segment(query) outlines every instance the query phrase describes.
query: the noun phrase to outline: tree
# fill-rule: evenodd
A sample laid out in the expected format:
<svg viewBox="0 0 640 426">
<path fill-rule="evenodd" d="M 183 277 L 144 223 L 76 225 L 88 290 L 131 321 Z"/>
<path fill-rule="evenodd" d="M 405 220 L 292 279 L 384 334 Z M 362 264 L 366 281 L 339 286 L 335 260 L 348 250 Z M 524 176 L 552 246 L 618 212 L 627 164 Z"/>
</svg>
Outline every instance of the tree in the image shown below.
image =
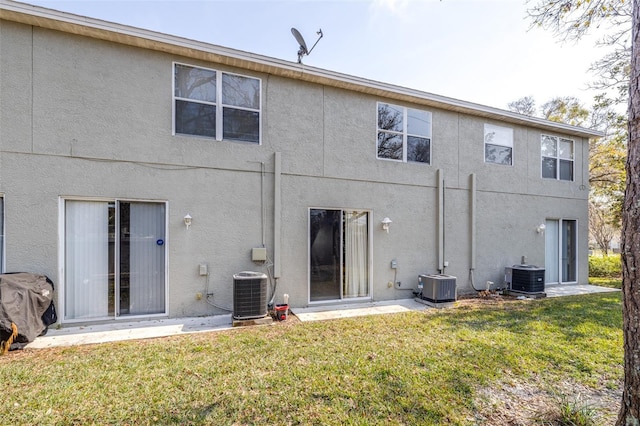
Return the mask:
<svg viewBox="0 0 640 426">
<path fill-rule="evenodd" d="M 618 101 L 628 94 L 628 132 L 625 187 L 622 215 L 622 245 L 621 250 L 623 278 L 622 290 L 623 300 L 624 374 L 623 392 L 617 426 L 640 426 L 640 5 L 638 0 L 536 0 L 537 5 L 527 11 L 535 24 L 552 29 L 559 37 L 578 39 L 592 27 L 602 24 L 610 25 L 609 35 L 601 42 L 614 47 L 613 56 L 604 58 L 592 67 L 600 71 L 603 87 L 616 88 L 621 96 Z M 606 66 L 611 67 L 611 72 L 607 74 Z M 628 91 L 624 90 L 628 83 Z"/>
<path fill-rule="evenodd" d="M 611 224 L 609 220 L 611 216 L 608 212 L 610 207 L 605 204 L 594 201 L 589 201 L 589 228 L 590 240 L 594 240 L 605 256 L 607 256 L 612 241 L 618 228 Z"/>
<path fill-rule="evenodd" d="M 631 50 L 630 41 L 632 0 L 527 0 L 527 4 L 533 5 L 527 9 L 527 15 L 532 22 L 532 26 L 538 26 L 551 31 L 563 41 L 578 40 L 594 28 L 607 28 L 607 34 L 596 44 L 600 47 L 607 47 L 611 49 L 601 59 L 593 63 L 590 69 L 600 78 L 590 85 L 599 90 L 613 89 L 617 103 L 626 103 L 628 89 L 630 54 Z"/>
<path fill-rule="evenodd" d="M 628 129 L 629 135 L 626 168 L 626 186 L 622 219 L 622 260 L 623 282 L 622 286 L 623 298 L 624 375 L 624 383 L 621 408 L 617 422 L 618 426 L 640 425 L 640 3 L 636 0 L 633 4 L 632 37 L 632 49 L 629 88 L 629 114 Z"/>
<path fill-rule="evenodd" d="M 531 96 L 526 96 L 515 101 L 508 103 L 508 109 L 511 111 L 516 112 L 523 115 L 531 116 L 535 116 L 536 109 L 535 104 L 535 99 Z"/>
<path fill-rule="evenodd" d="M 576 126 L 584 126 L 589 118 L 590 114 L 589 110 L 585 109 L 579 100 L 574 97 L 555 97 L 541 106 L 543 118 L 552 121 L 561 122 Z"/>
</svg>

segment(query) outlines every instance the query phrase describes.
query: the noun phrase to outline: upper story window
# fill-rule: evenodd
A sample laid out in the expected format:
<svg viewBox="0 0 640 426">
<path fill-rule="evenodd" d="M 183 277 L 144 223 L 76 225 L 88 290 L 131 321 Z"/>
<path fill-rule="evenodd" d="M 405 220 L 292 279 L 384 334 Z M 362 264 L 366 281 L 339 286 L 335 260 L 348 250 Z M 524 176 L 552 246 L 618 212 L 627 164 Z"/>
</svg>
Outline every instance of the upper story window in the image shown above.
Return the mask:
<svg viewBox="0 0 640 426">
<path fill-rule="evenodd" d="M 512 165 L 513 157 L 513 129 L 489 124 L 484 124 L 484 142 L 485 162 L 506 165 Z"/>
<path fill-rule="evenodd" d="M 377 108 L 377 158 L 395 160 L 405 162 L 409 161 L 430 164 L 431 156 L 431 128 L 432 116 L 430 112 L 383 103 L 378 103 Z"/>
<path fill-rule="evenodd" d="M 209 137 L 219 140 L 230 140 L 260 143 L 261 82 L 259 79 L 208 69 L 175 63 L 174 68 L 174 133 L 179 134 L 184 134 Z"/>
<path fill-rule="evenodd" d="M 573 181 L 574 171 L 574 141 L 560 137 L 545 135 L 541 135 L 541 151 L 542 177 L 546 178 L 570 181 Z"/>
</svg>

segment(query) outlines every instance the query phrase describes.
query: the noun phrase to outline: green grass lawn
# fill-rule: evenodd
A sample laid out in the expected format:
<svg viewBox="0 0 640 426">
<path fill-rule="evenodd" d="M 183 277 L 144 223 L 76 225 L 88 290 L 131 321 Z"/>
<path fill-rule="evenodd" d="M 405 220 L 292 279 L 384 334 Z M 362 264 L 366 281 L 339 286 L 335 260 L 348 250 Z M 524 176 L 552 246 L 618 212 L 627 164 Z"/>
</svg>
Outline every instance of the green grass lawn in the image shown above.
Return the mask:
<svg viewBox="0 0 640 426">
<path fill-rule="evenodd" d="M 621 289 L 622 285 L 622 278 L 617 278 L 597 277 L 589 277 L 589 284 L 606 287 Z"/>
<path fill-rule="evenodd" d="M 515 381 L 532 381 L 552 391 L 561 383 L 573 383 L 592 388 L 617 388 L 622 375 L 621 295 L 614 293 L 471 306 L 307 323 L 291 321 L 274 325 L 176 337 L 98 345 L 12 352 L 0 359 L 1 406 L 0 421 L 4 424 L 257 424 L 264 425 L 309 424 L 326 425 L 477 424 L 479 390 Z"/>
</svg>

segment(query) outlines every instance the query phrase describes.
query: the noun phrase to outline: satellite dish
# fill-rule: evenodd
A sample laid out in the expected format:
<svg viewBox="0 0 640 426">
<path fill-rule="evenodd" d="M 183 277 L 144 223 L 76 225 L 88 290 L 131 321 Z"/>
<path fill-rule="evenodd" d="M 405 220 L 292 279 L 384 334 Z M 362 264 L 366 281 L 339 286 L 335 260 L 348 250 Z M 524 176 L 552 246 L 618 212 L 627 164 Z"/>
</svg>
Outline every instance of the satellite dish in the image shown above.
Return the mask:
<svg viewBox="0 0 640 426">
<path fill-rule="evenodd" d="M 308 56 L 315 47 L 319 41 L 323 36 L 322 30 L 320 29 L 315 33 L 319 35 L 319 37 L 314 44 L 310 50 L 308 49 L 305 41 L 303 37 L 300 33 L 296 28 L 291 28 L 292 33 L 299 45 L 298 56 L 298 63 L 301 63 L 301 60 L 304 55 Z"/>
<path fill-rule="evenodd" d="M 300 51 L 298 52 L 299 58 L 299 63 L 301 55 L 308 54 L 308 50 L 304 39 L 300 33 L 296 28 L 291 28 L 291 31 L 297 42 L 299 43 L 300 47 Z"/>
</svg>

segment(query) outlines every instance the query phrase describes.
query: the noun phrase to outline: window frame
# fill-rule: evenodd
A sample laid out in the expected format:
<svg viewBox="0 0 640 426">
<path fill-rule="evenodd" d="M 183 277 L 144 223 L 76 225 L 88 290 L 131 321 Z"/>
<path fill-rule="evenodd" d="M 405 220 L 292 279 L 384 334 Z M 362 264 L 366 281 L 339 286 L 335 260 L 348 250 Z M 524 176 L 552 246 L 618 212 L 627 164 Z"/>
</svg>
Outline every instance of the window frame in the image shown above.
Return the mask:
<svg viewBox="0 0 640 426">
<path fill-rule="evenodd" d="M 178 136 L 197 137 L 221 141 L 236 142 L 257 145 L 262 145 L 262 79 L 257 77 L 200 66 L 174 61 L 171 68 L 172 72 L 172 136 Z M 211 72 L 215 73 L 216 81 L 216 97 L 215 101 L 209 101 L 176 96 L 176 74 L 177 66 L 187 67 Z M 176 106 L 178 101 L 194 104 L 214 106 L 215 110 L 215 136 L 201 135 L 197 134 L 176 132 L 176 118 L 177 110 Z M 258 87 L 258 108 L 254 108 L 224 103 L 223 94 L 223 80 L 224 76 L 234 76 L 253 80 L 257 81 Z M 225 138 L 224 119 L 224 115 L 225 109 L 232 109 L 238 111 L 245 111 L 257 113 L 258 117 L 257 124 L 257 141 L 242 139 Z"/>
<path fill-rule="evenodd" d="M 373 211 L 368 209 L 338 208 L 340 207 L 309 207 L 307 210 L 307 247 L 308 251 L 307 256 L 307 291 L 308 303 L 311 305 L 318 305 L 339 302 L 372 300 L 374 288 L 373 269 Z M 314 298 L 312 287 L 314 284 L 312 276 L 312 272 L 313 242 L 311 236 L 313 225 L 313 211 L 323 211 L 340 212 L 340 216 L 339 225 L 337 230 L 340 235 L 339 252 L 336 259 L 339 263 L 338 267 L 340 271 L 338 279 L 339 281 L 337 298 L 328 297 L 326 298 Z M 363 296 L 345 296 L 344 288 L 345 280 L 344 276 L 348 262 L 345 255 L 345 241 L 346 233 L 345 222 L 346 214 L 354 212 L 366 214 L 367 218 L 366 233 L 367 231 L 367 241 L 366 245 L 367 255 L 366 267 L 367 283 L 367 295 Z"/>
<path fill-rule="evenodd" d="M 540 156 L 541 160 L 540 165 L 541 178 L 546 179 L 569 182 L 575 182 L 575 140 L 560 136 L 546 134 L 542 133 L 540 137 Z M 545 159 L 552 159 L 555 163 L 555 177 L 544 176 L 544 163 Z M 546 138 L 551 139 L 555 141 L 555 155 L 544 155 L 543 151 L 543 144 Z M 567 142 L 571 142 L 571 149 L 570 158 L 563 157 L 561 154 L 560 145 L 561 141 Z M 563 179 L 562 176 L 561 166 L 562 162 L 570 163 L 571 167 L 571 179 Z"/>
<path fill-rule="evenodd" d="M 427 110 L 408 107 L 387 102 L 378 101 L 376 104 L 376 142 L 375 146 L 376 152 L 376 159 L 397 162 L 419 164 L 432 165 L 432 141 L 433 143 L 432 130 L 433 116 L 432 112 Z M 402 159 L 379 157 L 379 136 L 381 132 L 395 135 L 402 136 Z M 403 117 L 402 126 L 402 131 L 387 129 L 381 129 L 379 126 L 379 113 L 380 105 L 388 105 L 402 110 Z M 427 162 L 408 160 L 408 139 L 414 137 L 427 140 L 429 144 L 429 148 L 428 153 L 429 157 Z M 409 125 L 409 111 L 412 110 L 428 114 L 429 119 L 428 130 L 428 135 L 423 135 L 415 133 L 409 133 L 408 129 Z"/>
<path fill-rule="evenodd" d="M 514 133 L 513 128 L 509 127 L 501 126 L 489 123 L 485 123 L 484 125 L 483 142 L 484 140 L 483 147 L 484 162 L 488 164 L 496 164 L 494 165 L 513 167 L 514 161 Z M 510 157 L 510 161 L 508 164 L 495 161 L 491 161 L 487 159 L 487 145 L 492 145 L 502 147 L 510 148 L 511 152 Z M 508 133 L 509 141 L 505 142 L 501 141 L 491 141 L 491 143 L 487 142 L 488 131 L 492 131 L 490 130 L 495 130 L 502 134 Z"/>
<path fill-rule="evenodd" d="M 169 202 L 164 200 L 133 198 L 90 197 L 74 196 L 70 197 L 62 196 L 58 200 L 58 244 L 61 248 L 58 252 L 58 267 L 61 272 L 56 289 L 58 293 L 58 303 L 56 307 L 61 324 L 85 323 L 89 321 L 103 323 L 165 317 L 169 312 Z M 82 202 L 84 201 L 112 204 L 116 205 L 122 203 L 146 203 L 164 206 L 164 238 L 162 243 L 164 260 L 163 271 L 163 282 L 164 304 L 162 313 L 123 314 L 116 312 L 120 305 L 115 297 L 114 302 L 116 309 L 113 315 L 97 316 L 90 319 L 82 318 L 68 318 L 66 299 L 67 301 L 67 269 L 66 265 L 67 257 L 67 231 L 66 227 L 67 213 L 66 207 L 68 202 Z M 114 275 L 120 275 L 120 248 L 117 243 L 113 252 L 114 258 L 108 260 L 114 264 Z M 120 242 L 121 237 L 117 236 L 119 225 L 119 214 L 115 215 L 116 232 L 113 234 L 116 241 Z M 119 213 L 119 206 L 114 211 Z M 115 286 L 114 291 L 120 288 Z"/>
</svg>

